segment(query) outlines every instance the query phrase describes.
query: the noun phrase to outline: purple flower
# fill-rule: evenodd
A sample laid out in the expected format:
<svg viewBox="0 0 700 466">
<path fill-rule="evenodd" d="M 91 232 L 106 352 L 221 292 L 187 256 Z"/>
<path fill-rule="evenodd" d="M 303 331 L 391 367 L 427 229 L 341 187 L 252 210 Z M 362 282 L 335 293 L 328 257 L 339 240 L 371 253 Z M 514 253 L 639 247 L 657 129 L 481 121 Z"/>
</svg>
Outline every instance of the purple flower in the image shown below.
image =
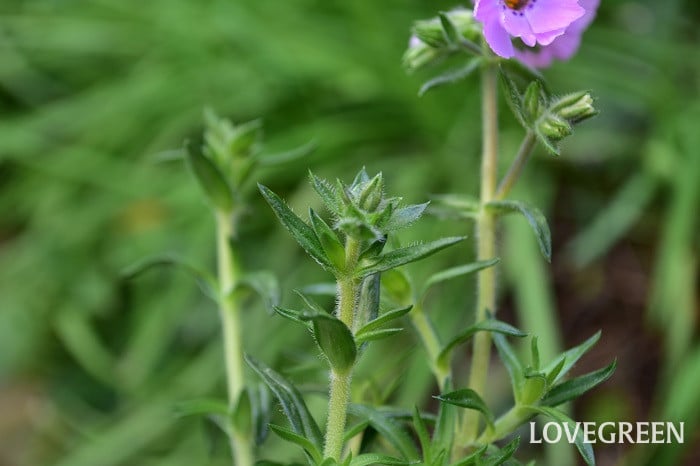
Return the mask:
<svg viewBox="0 0 700 466">
<path fill-rule="evenodd" d="M 586 13 L 577 0 L 476 0 L 475 4 L 474 17 L 483 24 L 484 37 L 491 48 L 497 55 L 508 59 L 515 55 L 515 48 L 511 41 L 511 37 L 518 37 L 529 47 L 550 45 L 556 38 L 563 35 L 572 24 Z"/>
<path fill-rule="evenodd" d="M 580 5 L 587 11 L 583 16 L 572 23 L 566 30 L 564 34 L 558 37 L 548 45 L 540 47 L 535 50 L 516 50 L 515 55 L 519 60 L 533 67 L 542 68 L 550 66 L 554 59 L 561 60 L 567 60 L 572 57 L 579 47 L 583 33 L 594 19 L 600 0 L 579 0 Z"/>
</svg>

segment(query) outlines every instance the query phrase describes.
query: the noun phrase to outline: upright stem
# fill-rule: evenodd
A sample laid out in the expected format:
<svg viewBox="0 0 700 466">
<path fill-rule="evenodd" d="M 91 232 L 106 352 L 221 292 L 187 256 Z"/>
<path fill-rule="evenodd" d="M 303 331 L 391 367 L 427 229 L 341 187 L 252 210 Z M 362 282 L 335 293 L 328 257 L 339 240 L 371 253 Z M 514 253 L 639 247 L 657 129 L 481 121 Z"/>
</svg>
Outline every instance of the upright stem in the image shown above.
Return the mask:
<svg viewBox="0 0 700 466">
<path fill-rule="evenodd" d="M 352 367 L 341 373 L 331 368 L 329 405 L 324 452 L 325 457 L 340 461 L 343 448 L 343 438 L 345 430 L 348 403 L 350 396 L 351 381 L 353 368 Z M 348 236 L 345 247 L 346 258 L 346 275 L 338 279 L 338 294 L 337 317 L 350 329 L 354 327 L 355 309 L 359 281 L 354 277 L 354 273 L 360 253 L 360 242 Z"/>
<path fill-rule="evenodd" d="M 230 242 L 234 232 L 234 227 L 231 213 L 219 211 L 216 215 L 217 231 L 217 262 L 220 291 L 219 301 L 220 305 L 219 311 L 223 332 L 225 364 L 229 407 L 234 409 L 245 387 L 243 351 L 240 323 L 240 311 L 237 301 L 231 293 L 235 287 L 238 279 L 235 258 Z M 230 441 L 235 466 L 251 466 L 255 463 L 249 433 L 233 429 Z"/>
<path fill-rule="evenodd" d="M 484 207 L 489 202 L 494 199 L 497 181 L 498 127 L 497 98 L 497 67 L 493 64 L 488 64 L 482 70 L 482 99 L 483 145 L 481 172 L 481 189 L 480 196 L 481 210 L 476 223 L 477 255 L 478 260 L 490 259 L 496 256 L 495 225 L 495 216 Z M 469 386 L 480 395 L 484 395 L 489 366 L 491 343 L 491 336 L 489 332 L 480 332 L 475 335 Z M 489 312 L 496 313 L 496 273 L 494 267 L 481 271 L 479 275 L 477 294 L 476 323 L 484 320 Z M 472 442 L 478 434 L 479 416 L 470 412 L 465 421 L 462 439 Z"/>
</svg>

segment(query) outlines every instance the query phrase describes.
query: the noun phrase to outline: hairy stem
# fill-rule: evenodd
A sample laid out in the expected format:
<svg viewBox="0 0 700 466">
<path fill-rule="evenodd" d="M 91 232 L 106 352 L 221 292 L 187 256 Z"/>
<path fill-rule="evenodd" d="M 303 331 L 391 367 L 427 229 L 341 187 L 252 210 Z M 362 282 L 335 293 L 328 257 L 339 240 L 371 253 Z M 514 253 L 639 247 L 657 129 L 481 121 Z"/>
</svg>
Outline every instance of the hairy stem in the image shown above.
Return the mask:
<svg viewBox="0 0 700 466">
<path fill-rule="evenodd" d="M 483 207 L 494 198 L 497 179 L 498 129 L 497 94 L 497 67 L 490 63 L 484 67 L 482 73 L 482 99 L 483 145 L 481 173 L 481 187 L 480 196 L 481 210 L 476 222 L 477 260 L 491 259 L 496 256 L 495 216 Z M 480 332 L 475 335 L 469 384 L 470 388 L 483 396 L 485 389 L 489 366 L 491 343 L 491 336 L 489 332 Z M 496 313 L 496 268 L 492 267 L 480 272 L 477 291 L 476 322 L 483 321 L 487 316 L 487 312 Z M 478 413 L 469 412 L 465 418 L 461 438 L 468 442 L 474 441 L 478 432 L 479 422 Z"/>
<path fill-rule="evenodd" d="M 536 137 L 532 131 L 528 131 L 522 142 L 517 154 L 506 174 L 499 185 L 495 197 L 497 199 L 502 199 L 506 197 L 518 179 L 525 165 L 529 159 L 532 153 L 536 143 Z"/>
<path fill-rule="evenodd" d="M 341 373 L 331 368 L 329 406 L 324 451 L 324 456 L 340 461 L 343 448 L 343 439 L 347 415 L 347 407 L 350 397 L 351 380 L 353 367 Z M 346 260 L 346 274 L 338 278 L 338 294 L 337 317 L 350 329 L 354 327 L 355 310 L 358 292 L 359 280 L 354 277 L 354 273 L 359 257 L 361 243 L 348 236 L 345 246 Z"/>
<path fill-rule="evenodd" d="M 234 232 L 234 227 L 231 213 L 222 211 L 216 213 L 217 233 L 217 256 L 218 276 L 220 289 L 219 310 L 223 332 L 225 364 L 229 406 L 234 409 L 245 387 L 243 351 L 240 323 L 240 311 L 238 303 L 232 293 L 237 283 L 237 273 L 236 262 L 230 242 Z M 235 466 L 253 466 L 254 459 L 249 432 L 240 432 L 234 429 L 230 439 L 233 457 Z"/>
</svg>

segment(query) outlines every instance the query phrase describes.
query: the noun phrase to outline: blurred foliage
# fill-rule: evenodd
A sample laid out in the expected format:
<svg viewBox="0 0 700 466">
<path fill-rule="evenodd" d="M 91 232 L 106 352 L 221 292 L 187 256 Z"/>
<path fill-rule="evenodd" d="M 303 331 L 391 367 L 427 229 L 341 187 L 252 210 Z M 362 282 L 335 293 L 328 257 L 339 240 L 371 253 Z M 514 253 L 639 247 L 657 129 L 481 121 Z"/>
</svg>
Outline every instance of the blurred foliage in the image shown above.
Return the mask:
<svg viewBox="0 0 700 466">
<path fill-rule="evenodd" d="M 408 202 L 423 202 L 429 193 L 474 192 L 478 169 L 479 135 L 477 90 L 461 84 L 417 98 L 422 76 L 405 76 L 400 64 L 411 22 L 455 5 L 446 1 L 323 2 L 316 0 L 151 0 L 4 0 L 0 6 L 0 407 L 0 464 L 69 466 L 227 464 L 225 442 L 209 443 L 198 422 L 174 417 L 175 402 L 224 390 L 215 310 L 186 275 L 166 270 L 151 272 L 133 283 L 122 280 L 120 270 L 146 256 L 166 251 L 213 267 L 213 223 L 175 152 L 186 137 L 202 133 L 202 110 L 206 105 L 240 123 L 263 115 L 270 148 L 285 148 L 316 140 L 319 148 L 314 155 L 285 169 L 263 172 L 264 181 L 297 207 L 317 203 L 303 181 L 310 166 L 322 176 L 347 178 L 364 164 L 371 172 L 383 170 L 396 192 L 404 192 Z M 602 116 L 584 125 L 556 159 L 539 152 L 528 168 L 519 196 L 547 206 L 554 234 L 553 266 L 522 273 L 516 264 L 535 262 L 536 247 L 510 246 L 533 240 L 516 220 L 504 225 L 505 264 L 509 285 L 500 290 L 517 304 L 521 326 L 540 335 L 544 358 L 566 341 L 579 342 L 592 326 L 604 328 L 620 308 L 631 308 L 609 334 L 613 341 L 601 361 L 617 354 L 621 366 L 609 385 L 637 399 L 641 384 L 656 386 L 634 413 L 640 418 L 686 419 L 689 437 L 700 416 L 697 325 L 700 180 L 700 7 L 695 0 L 639 1 L 605 0 L 577 58 L 546 71 L 554 90 L 588 88 L 597 96 Z M 242 222 L 243 262 L 275 270 L 283 279 L 285 301 L 293 299 L 288 291 L 302 283 L 327 281 L 289 240 L 259 199 Z M 247 332 L 248 351 L 280 368 L 312 392 L 319 389 L 319 358 L 303 356 L 301 332 L 252 304 L 245 324 L 265 332 Z M 389 397 L 406 408 L 431 391 L 429 370 L 417 353 L 397 362 L 383 357 L 391 345 L 414 345 L 406 335 L 372 349 L 359 368 L 358 383 L 375 386 L 377 399 Z M 472 294 L 472 281 L 446 285 L 431 297 L 440 326 L 467 325 Z M 694 464 L 689 444 L 629 452 L 629 464 Z M 667 370 L 640 375 L 641 337 L 624 333 L 639 328 L 663 346 L 646 357 L 664 360 Z M 406 239 L 464 234 L 464 224 L 424 221 Z M 419 278 L 442 266 L 464 264 L 473 255 L 468 245 L 411 271 Z M 502 159 L 505 166 L 522 135 L 514 123 L 503 117 Z M 393 393 L 381 373 L 410 372 L 413 381 Z M 562 291 L 558 274 L 577 284 L 578 307 Z M 632 251 L 632 261 L 609 263 L 620 248 Z M 264 450 L 267 457 L 278 455 L 280 445 L 270 438 Z M 625 277 L 611 292 L 605 282 L 621 274 Z M 625 318 L 645 319 L 647 324 L 627 328 Z M 615 464 L 619 457 L 603 453 L 599 464 Z M 323 410 L 323 395 L 311 409 Z"/>
</svg>

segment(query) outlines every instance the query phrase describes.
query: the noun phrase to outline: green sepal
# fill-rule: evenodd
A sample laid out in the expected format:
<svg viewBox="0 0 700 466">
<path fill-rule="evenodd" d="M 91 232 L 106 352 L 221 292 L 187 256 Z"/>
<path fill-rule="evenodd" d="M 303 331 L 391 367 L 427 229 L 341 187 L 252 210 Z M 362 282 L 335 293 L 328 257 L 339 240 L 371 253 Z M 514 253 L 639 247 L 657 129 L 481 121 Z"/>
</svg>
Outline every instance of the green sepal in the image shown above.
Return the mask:
<svg viewBox="0 0 700 466">
<path fill-rule="evenodd" d="M 260 191 L 284 227 L 290 232 L 293 237 L 311 257 L 323 267 L 328 269 L 332 269 L 332 265 L 326 256 L 320 241 L 316 235 L 313 229 L 294 213 L 281 198 L 268 188 L 261 184 L 258 184 Z"/>
<path fill-rule="evenodd" d="M 582 430 L 578 428 L 575 440 L 575 444 L 579 452 L 588 466 L 595 466 L 595 457 L 591 444 L 585 441 Z M 544 415 L 558 422 L 567 424 L 571 426 L 573 431 L 574 421 L 561 411 L 554 408 L 543 406 L 532 406 L 528 408 L 539 414 Z"/>
<path fill-rule="evenodd" d="M 493 414 L 481 397 L 472 389 L 465 388 L 448 393 L 439 395 L 433 397 L 444 403 L 446 403 L 463 408 L 479 411 L 484 417 L 489 427 L 493 429 L 494 425 L 495 419 Z"/>
<path fill-rule="evenodd" d="M 317 424 L 311 415 L 300 393 L 292 383 L 275 371 L 247 354 L 245 354 L 245 361 L 262 379 L 279 401 L 286 416 L 289 421 L 293 431 L 298 435 L 302 436 L 308 439 L 320 450 L 323 443 L 323 438 L 320 430 Z"/>
<path fill-rule="evenodd" d="M 217 166 L 210 158 L 205 156 L 197 145 L 191 141 L 186 141 L 186 163 L 207 198 L 216 209 L 226 212 L 230 212 L 233 207 L 233 195 L 232 190 L 225 176 Z"/>
<path fill-rule="evenodd" d="M 580 396 L 610 378 L 615 370 L 617 363 L 615 359 L 610 365 L 598 370 L 564 382 L 551 388 L 540 402 L 547 406 L 557 406 Z"/>
<path fill-rule="evenodd" d="M 461 332 L 446 344 L 441 350 L 437 357 L 437 361 L 438 366 L 446 366 L 449 362 L 449 357 L 453 349 L 457 346 L 468 341 L 474 334 L 480 331 L 487 331 L 500 334 L 517 337 L 526 337 L 528 334 L 504 322 L 493 319 L 488 319 L 471 326 Z"/>
<path fill-rule="evenodd" d="M 357 275 L 361 277 L 375 273 L 386 271 L 424 258 L 464 240 L 467 237 L 450 237 L 440 239 L 429 243 L 416 245 L 397 249 L 383 254 L 375 262 L 363 266 L 357 271 Z"/>
<path fill-rule="evenodd" d="M 546 218 L 540 210 L 525 203 L 520 201 L 505 200 L 503 201 L 493 201 L 486 204 L 486 208 L 497 214 L 520 213 L 526 218 L 536 236 L 540 250 L 547 261 L 551 262 L 552 247 L 551 242 L 551 233 Z"/>
<path fill-rule="evenodd" d="M 272 424 L 269 425 L 270 429 L 281 438 L 297 445 L 304 449 L 315 463 L 318 464 L 323 461 L 323 456 L 320 451 L 312 441 L 290 430 L 280 426 Z"/>
</svg>

